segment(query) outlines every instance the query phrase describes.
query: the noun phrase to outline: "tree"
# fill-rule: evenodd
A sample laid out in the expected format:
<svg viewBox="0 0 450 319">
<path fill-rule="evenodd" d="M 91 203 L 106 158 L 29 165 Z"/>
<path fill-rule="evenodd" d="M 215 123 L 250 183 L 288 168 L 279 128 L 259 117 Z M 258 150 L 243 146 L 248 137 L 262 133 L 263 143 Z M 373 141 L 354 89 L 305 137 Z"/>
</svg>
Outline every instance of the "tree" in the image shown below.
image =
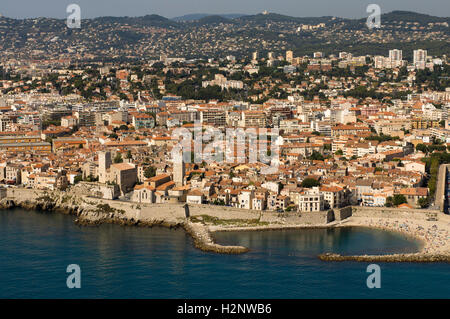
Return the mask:
<svg viewBox="0 0 450 319">
<path fill-rule="evenodd" d="M 399 206 L 399 205 L 407 203 L 407 200 L 405 196 L 403 195 L 396 194 L 395 196 L 394 194 L 393 200 L 393 202 L 392 200 L 394 206 Z"/>
<path fill-rule="evenodd" d="M 123 163 L 123 159 L 121 153 L 117 153 L 113 161 L 117 164 L 118 163 Z"/>
<path fill-rule="evenodd" d="M 128 150 L 126 157 L 126 159 L 131 159 L 132 158 L 132 154 L 130 150 Z"/>
<path fill-rule="evenodd" d="M 389 196 L 390 197 L 387 197 L 385 206 L 388 207 L 393 207 L 393 197 Z"/>
<path fill-rule="evenodd" d="M 365 139 L 365 140 L 372 141 L 376 141 L 380 142 L 391 141 L 399 140 L 399 137 L 393 137 L 389 135 L 385 135 L 381 133 L 380 135 L 372 135 L 366 138 Z"/>
<path fill-rule="evenodd" d="M 427 198 L 420 198 L 418 201 L 418 203 L 422 209 L 428 208 L 430 204 L 430 200 L 429 197 L 425 197 Z"/>
<path fill-rule="evenodd" d="M 320 153 L 316 151 L 314 151 L 312 155 L 308 158 L 311 160 L 317 160 L 322 161 L 324 160 L 324 156 Z"/>
<path fill-rule="evenodd" d="M 156 168 L 152 166 L 147 167 L 144 171 L 144 177 L 147 178 L 151 178 L 155 176 L 156 176 Z"/>
<path fill-rule="evenodd" d="M 427 154 L 429 151 L 427 146 L 423 144 L 419 144 L 416 146 L 416 150 L 419 151 L 423 152 L 423 153 Z"/>
<path fill-rule="evenodd" d="M 225 204 L 224 200 L 220 199 L 221 200 L 215 200 L 213 203 L 214 205 L 219 206 L 225 206 Z"/>
<path fill-rule="evenodd" d="M 86 179 L 87 182 L 98 182 L 99 178 L 97 177 L 91 176 L 93 175 L 89 175 Z"/>
<path fill-rule="evenodd" d="M 320 186 L 320 182 L 317 180 L 313 178 L 307 178 L 302 182 L 301 187 L 307 188 L 311 188 L 315 187 Z"/>
<path fill-rule="evenodd" d="M 83 179 L 81 175 L 78 175 L 74 177 L 74 184 L 76 184 L 82 181 Z"/>
</svg>

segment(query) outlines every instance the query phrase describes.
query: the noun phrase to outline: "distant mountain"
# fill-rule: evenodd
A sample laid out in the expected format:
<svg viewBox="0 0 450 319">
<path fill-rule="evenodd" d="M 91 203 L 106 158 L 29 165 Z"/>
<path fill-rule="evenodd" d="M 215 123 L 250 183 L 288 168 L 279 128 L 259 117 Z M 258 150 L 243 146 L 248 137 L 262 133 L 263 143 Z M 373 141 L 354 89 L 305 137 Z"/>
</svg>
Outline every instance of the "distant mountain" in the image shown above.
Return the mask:
<svg viewBox="0 0 450 319">
<path fill-rule="evenodd" d="M 180 22 L 186 22 L 200 20 L 207 17 L 212 17 L 212 16 L 216 17 L 218 16 L 227 19 L 234 19 L 239 18 L 245 16 L 244 14 L 208 14 L 200 13 L 198 14 L 191 14 L 178 17 L 172 18 L 173 21 Z"/>
<path fill-rule="evenodd" d="M 284 15 L 273 13 L 269 13 L 267 14 L 261 14 L 245 16 L 237 19 L 238 20 L 246 22 L 261 23 L 273 22 L 286 23 L 302 23 L 307 24 L 327 22 L 334 18 L 330 16 L 324 17 L 295 17 Z"/>
<path fill-rule="evenodd" d="M 175 22 L 165 17 L 153 14 L 154 15 L 147 15 L 140 17 L 101 17 L 90 20 L 90 21 L 100 23 L 126 23 L 132 25 L 144 26 L 165 27 L 178 27 L 178 23 Z"/>
<path fill-rule="evenodd" d="M 201 19 L 188 22 L 190 24 L 199 26 L 212 25 L 216 25 L 222 23 L 234 23 L 234 20 L 220 16 L 208 16 L 201 18 Z"/>
<path fill-rule="evenodd" d="M 445 22 L 449 22 L 449 17 L 437 17 L 425 14 L 407 11 L 393 11 L 382 15 L 382 21 L 389 22 L 398 21 L 411 22 L 428 23 Z"/>
</svg>

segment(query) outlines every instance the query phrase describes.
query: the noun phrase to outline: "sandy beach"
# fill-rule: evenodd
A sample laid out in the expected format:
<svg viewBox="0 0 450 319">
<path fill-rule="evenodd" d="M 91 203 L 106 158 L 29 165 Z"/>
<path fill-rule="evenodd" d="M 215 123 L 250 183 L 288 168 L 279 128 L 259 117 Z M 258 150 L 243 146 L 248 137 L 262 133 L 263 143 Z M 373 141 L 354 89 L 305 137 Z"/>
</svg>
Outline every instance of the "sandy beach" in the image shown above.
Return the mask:
<svg viewBox="0 0 450 319">
<path fill-rule="evenodd" d="M 397 218 L 387 217 L 363 217 L 353 216 L 342 221 L 319 225 L 272 224 L 254 227 L 213 226 L 207 226 L 208 231 L 212 233 L 224 231 L 258 231 L 277 230 L 298 229 L 321 228 L 360 227 L 364 227 L 399 233 L 409 238 L 419 240 L 421 244 L 419 251 L 413 254 L 400 254 L 381 256 L 369 256 L 367 255 L 357 256 L 323 255 L 320 259 L 331 261 L 349 260 L 360 261 L 383 261 L 390 262 L 413 261 L 423 262 L 442 261 L 450 262 L 450 216 L 439 213 L 439 217 L 437 221 L 430 221 L 420 218 L 416 219 L 402 218 L 400 214 Z"/>
<path fill-rule="evenodd" d="M 450 235 L 449 231 L 450 227 L 450 221 L 446 220 L 432 221 L 408 219 L 379 218 L 357 217 L 351 217 L 334 227 L 349 227 L 353 226 L 375 228 L 390 231 L 399 232 L 403 234 L 420 240 L 423 244 L 421 251 L 418 253 L 430 255 L 450 255 Z"/>
</svg>

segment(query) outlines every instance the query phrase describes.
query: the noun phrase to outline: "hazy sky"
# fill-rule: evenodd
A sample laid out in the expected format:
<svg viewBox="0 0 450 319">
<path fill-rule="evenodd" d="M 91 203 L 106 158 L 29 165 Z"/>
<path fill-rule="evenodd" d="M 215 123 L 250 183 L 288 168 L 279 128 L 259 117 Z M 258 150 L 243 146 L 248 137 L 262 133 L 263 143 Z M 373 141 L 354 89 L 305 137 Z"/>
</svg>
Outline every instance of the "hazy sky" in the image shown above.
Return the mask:
<svg viewBox="0 0 450 319">
<path fill-rule="evenodd" d="M 65 18 L 67 5 L 73 3 L 80 5 L 82 12 L 82 18 L 89 18 L 101 16 L 142 16 L 148 14 L 158 14 L 169 18 L 192 13 L 236 13 L 253 14 L 260 13 L 265 10 L 277 13 L 300 17 L 311 16 L 333 16 L 353 18 L 367 17 L 366 8 L 368 4 L 375 3 L 380 5 L 383 13 L 398 10 L 414 11 L 439 16 L 450 17 L 450 0 L 372 0 L 368 1 L 362 0 L 285 0 L 0 0 L 0 13 L 6 16 L 15 18 L 34 17 L 50 17 Z"/>
</svg>

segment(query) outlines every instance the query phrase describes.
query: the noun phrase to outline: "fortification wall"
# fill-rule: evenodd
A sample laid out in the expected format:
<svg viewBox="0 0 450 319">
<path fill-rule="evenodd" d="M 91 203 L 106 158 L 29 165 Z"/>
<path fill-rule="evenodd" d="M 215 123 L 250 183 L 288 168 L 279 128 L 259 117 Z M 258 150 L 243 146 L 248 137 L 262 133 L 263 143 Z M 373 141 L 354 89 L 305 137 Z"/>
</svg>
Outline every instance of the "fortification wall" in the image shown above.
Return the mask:
<svg viewBox="0 0 450 319">
<path fill-rule="evenodd" d="M 36 199 L 37 198 L 44 196 L 45 192 L 46 191 L 34 189 L 16 188 L 11 188 L 11 187 L 6 189 L 6 197 L 15 200 L 27 201 L 32 201 Z"/>
<path fill-rule="evenodd" d="M 347 207 L 343 208 L 334 210 L 335 216 L 335 220 L 338 221 L 342 221 L 352 216 L 353 215 L 353 211 L 352 207 Z"/>
<path fill-rule="evenodd" d="M 351 216 L 356 217 L 389 218 L 400 218 L 426 220 L 435 215 L 441 220 L 448 220 L 450 223 L 450 215 L 446 215 L 437 211 L 413 209 L 364 207 L 358 206 L 349 207 L 332 211 L 322 212 L 299 213 L 295 212 L 286 213 L 282 213 L 241 209 L 229 207 L 206 205 L 188 205 L 189 215 L 194 217 L 204 215 L 215 217 L 224 220 L 258 220 L 261 222 L 291 224 L 326 224 L 335 220 L 340 221 L 345 219 Z M 95 206 L 103 204 L 107 204 L 111 207 L 123 213 L 125 218 L 144 221 L 165 220 L 171 222 L 180 222 L 186 218 L 186 210 L 184 204 L 146 204 L 103 199 L 100 199 L 87 196 L 80 196 L 83 202 Z M 73 195 L 68 192 L 52 191 L 54 192 L 33 189 L 15 188 L 6 188 L 6 198 L 22 202 L 28 201 L 32 202 L 47 195 L 58 196 L 62 197 Z"/>
<path fill-rule="evenodd" d="M 450 216 L 442 213 L 436 210 L 428 210 L 393 208 L 383 208 L 367 207 L 356 206 L 352 207 L 352 217 L 362 217 L 385 218 L 401 218 L 423 220 L 427 220 L 431 215 L 436 214 L 439 219 L 446 219 L 450 220 Z"/>
<path fill-rule="evenodd" d="M 191 205 L 190 203 L 189 208 L 190 216 L 197 216 L 206 215 L 215 217 L 224 220 L 258 220 L 261 222 L 271 223 L 296 224 L 325 224 L 334 221 L 334 215 L 332 211 L 322 212 L 296 213 L 298 212 L 281 213 L 269 211 L 265 211 L 249 210 L 229 207 L 206 205 Z"/>
<path fill-rule="evenodd" d="M 98 183 L 81 182 L 71 188 L 71 193 L 82 196 L 83 195 L 106 199 L 117 199 L 120 195 L 120 189 L 118 185 L 109 185 Z"/>
<path fill-rule="evenodd" d="M 187 210 L 184 204 L 148 204 L 129 202 L 91 197 L 83 192 L 80 193 L 78 188 L 73 192 L 47 191 L 31 189 L 15 188 L 8 188 L 6 193 L 8 198 L 18 202 L 28 201 L 32 202 L 49 194 L 53 197 L 75 196 L 81 200 L 85 204 L 95 207 L 106 204 L 115 210 L 121 212 L 122 216 L 129 220 L 138 220 L 144 222 L 153 222 L 156 220 L 161 220 L 173 223 L 178 223 L 183 221 L 186 217 L 186 211 L 193 217 L 205 215 L 214 217 L 223 220 L 258 220 L 262 222 L 280 224 L 307 224 L 305 225 L 325 224 L 334 221 L 335 217 L 333 211 L 323 212 L 297 213 L 298 212 L 281 213 L 266 211 L 249 210 L 229 207 L 208 205 L 197 205 L 189 204 Z M 66 201 L 67 204 L 73 200 L 71 199 Z"/>
<path fill-rule="evenodd" d="M 261 215 L 261 211 L 241 209 L 230 207 L 223 206 L 205 205 L 201 205 L 189 204 L 189 208 L 190 216 L 199 216 L 204 215 L 213 216 L 223 220 L 242 219 L 246 219 L 250 220 L 259 219 Z"/>
</svg>

